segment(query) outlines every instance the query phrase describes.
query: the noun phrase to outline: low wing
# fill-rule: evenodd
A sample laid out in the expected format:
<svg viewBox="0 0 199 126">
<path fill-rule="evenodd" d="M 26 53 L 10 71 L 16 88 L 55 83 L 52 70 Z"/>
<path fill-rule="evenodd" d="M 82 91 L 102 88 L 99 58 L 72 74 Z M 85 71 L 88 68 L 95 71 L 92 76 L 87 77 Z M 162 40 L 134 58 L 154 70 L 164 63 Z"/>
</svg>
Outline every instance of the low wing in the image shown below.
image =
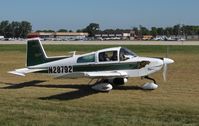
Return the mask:
<svg viewBox="0 0 199 126">
<path fill-rule="evenodd" d="M 74 73 L 76 72 L 69 74 L 65 74 L 61 76 L 56 77 L 58 78 L 72 78 L 81 77 L 96 78 L 105 78 L 120 77 L 126 77 L 128 76 L 126 72 L 120 71 L 102 71 L 98 72 L 82 72 Z"/>
<path fill-rule="evenodd" d="M 63 74 L 60 76 L 55 77 L 58 78 L 76 78 L 81 77 L 96 78 L 105 78 L 120 77 L 126 77 L 129 75 L 126 72 L 122 71 L 101 71 L 97 72 L 75 72 L 68 74 Z M 20 68 L 22 69 L 17 69 L 13 71 L 9 71 L 8 73 L 9 73 L 20 76 L 25 76 L 25 74 L 37 72 L 47 70 L 45 69 L 34 69 L 24 68 Z"/>
<path fill-rule="evenodd" d="M 127 75 L 127 73 L 122 71 L 108 71 L 106 72 L 88 72 L 87 75 L 88 77 L 93 78 L 103 78 L 118 77 L 126 77 Z"/>
<path fill-rule="evenodd" d="M 46 70 L 44 69 L 34 69 L 24 68 L 20 68 L 22 69 L 17 69 L 13 71 L 9 71 L 8 73 L 9 73 L 20 76 L 25 76 L 25 74 L 30 73 L 41 71 Z"/>
</svg>

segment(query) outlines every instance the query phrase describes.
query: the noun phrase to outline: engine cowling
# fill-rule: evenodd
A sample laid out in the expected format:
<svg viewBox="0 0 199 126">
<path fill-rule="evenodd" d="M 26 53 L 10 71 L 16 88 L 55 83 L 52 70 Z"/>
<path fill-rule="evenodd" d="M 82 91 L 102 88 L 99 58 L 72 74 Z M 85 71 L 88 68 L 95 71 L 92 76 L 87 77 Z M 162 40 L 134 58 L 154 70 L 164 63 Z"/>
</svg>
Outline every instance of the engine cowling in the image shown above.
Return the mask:
<svg viewBox="0 0 199 126">
<path fill-rule="evenodd" d="M 126 78 L 115 78 L 111 80 L 111 83 L 117 85 L 123 85 L 128 82 L 128 79 Z"/>
</svg>

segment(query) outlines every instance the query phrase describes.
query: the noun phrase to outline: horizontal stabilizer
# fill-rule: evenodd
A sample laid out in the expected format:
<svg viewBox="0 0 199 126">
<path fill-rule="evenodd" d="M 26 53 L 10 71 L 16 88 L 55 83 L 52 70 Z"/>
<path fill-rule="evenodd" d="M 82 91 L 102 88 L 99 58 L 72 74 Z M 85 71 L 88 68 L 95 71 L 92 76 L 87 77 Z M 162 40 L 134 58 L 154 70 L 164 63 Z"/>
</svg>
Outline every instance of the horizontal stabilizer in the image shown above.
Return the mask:
<svg viewBox="0 0 199 126">
<path fill-rule="evenodd" d="M 9 71 L 8 73 L 9 73 L 20 76 L 25 76 L 25 74 L 30 73 L 41 71 L 45 70 L 43 69 L 34 69 L 24 68 L 20 68 L 22 69 L 17 69 L 13 71 Z"/>
</svg>

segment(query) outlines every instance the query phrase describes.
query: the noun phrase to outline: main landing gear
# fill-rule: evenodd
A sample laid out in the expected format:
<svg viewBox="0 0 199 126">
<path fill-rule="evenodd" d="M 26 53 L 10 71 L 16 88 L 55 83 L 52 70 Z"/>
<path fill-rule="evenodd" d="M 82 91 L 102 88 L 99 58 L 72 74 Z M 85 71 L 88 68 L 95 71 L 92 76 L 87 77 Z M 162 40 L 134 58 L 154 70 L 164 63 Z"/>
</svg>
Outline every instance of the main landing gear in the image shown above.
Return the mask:
<svg viewBox="0 0 199 126">
<path fill-rule="evenodd" d="M 110 83 L 109 84 L 107 79 L 100 79 L 99 81 L 99 78 L 91 88 L 97 91 L 106 92 L 110 92 L 108 91 L 112 90 L 113 87 L 112 86 Z M 91 80 L 89 83 L 90 83 L 93 81 Z"/>
<path fill-rule="evenodd" d="M 149 80 L 152 80 L 154 82 L 149 82 L 145 83 L 142 87 L 142 89 L 147 90 L 153 90 L 158 88 L 158 84 L 157 86 L 155 79 L 151 78 L 148 76 L 143 76 L 145 77 L 141 77 Z"/>
</svg>

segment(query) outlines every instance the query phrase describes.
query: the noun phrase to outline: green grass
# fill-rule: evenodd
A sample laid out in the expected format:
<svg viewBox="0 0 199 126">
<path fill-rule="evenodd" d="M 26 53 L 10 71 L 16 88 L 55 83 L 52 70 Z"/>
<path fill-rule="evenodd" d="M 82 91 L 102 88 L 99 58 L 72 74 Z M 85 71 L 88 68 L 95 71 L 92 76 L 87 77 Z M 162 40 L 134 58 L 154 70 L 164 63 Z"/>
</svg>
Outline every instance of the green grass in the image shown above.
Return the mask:
<svg viewBox="0 0 199 126">
<path fill-rule="evenodd" d="M 46 51 L 55 52 L 72 51 L 87 52 L 94 51 L 105 48 L 114 47 L 120 46 L 125 47 L 133 51 L 141 53 L 165 53 L 168 47 L 172 53 L 185 53 L 183 52 L 190 53 L 199 53 L 199 46 L 184 46 L 172 45 L 167 46 L 163 45 L 113 45 L 115 46 L 111 45 L 75 45 L 44 45 L 44 47 Z M 14 51 L 25 52 L 26 50 L 26 45 L 0 45 L 0 50 L 1 52 L 6 51 Z"/>
<path fill-rule="evenodd" d="M 82 126 L 133 126 L 147 126 L 151 125 L 158 126 L 166 126 L 170 125 L 175 126 L 198 126 L 199 124 L 199 70 L 199 46 L 169 46 L 169 57 L 175 60 L 175 63 L 169 66 L 167 83 L 162 81 L 161 71 L 151 76 L 158 80 L 159 87 L 157 90 L 149 91 L 138 90 L 136 87 L 144 84 L 148 80 L 142 80 L 139 78 L 130 78 L 127 84 L 108 93 L 98 93 L 91 90 L 87 85 L 89 79 L 64 79 L 58 80 L 48 76 L 37 74 L 31 74 L 25 77 L 16 77 L 7 73 L 7 71 L 19 68 L 24 67 L 25 57 L 25 45 L 0 45 L 0 125 L 5 126 L 17 126 L 34 125 L 42 126 L 46 125 L 55 126 L 67 125 Z M 49 55 L 53 55 L 66 54 L 67 51 L 72 51 L 76 50 L 82 53 L 85 52 L 94 51 L 108 46 L 101 45 L 97 46 L 91 45 L 45 45 L 45 49 Z M 165 56 L 166 46 L 133 46 L 123 46 L 130 48 L 140 55 L 149 56 Z"/>
</svg>

